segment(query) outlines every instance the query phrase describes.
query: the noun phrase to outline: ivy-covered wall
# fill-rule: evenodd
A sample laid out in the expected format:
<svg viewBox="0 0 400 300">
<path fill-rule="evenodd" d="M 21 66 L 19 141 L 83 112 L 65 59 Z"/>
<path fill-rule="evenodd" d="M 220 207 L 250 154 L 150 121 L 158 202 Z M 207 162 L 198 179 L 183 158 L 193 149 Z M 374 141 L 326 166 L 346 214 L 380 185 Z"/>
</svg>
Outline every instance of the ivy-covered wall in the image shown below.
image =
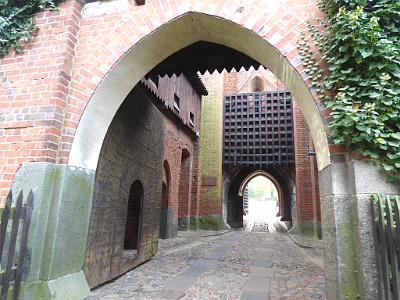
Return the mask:
<svg viewBox="0 0 400 300">
<path fill-rule="evenodd" d="M 31 39 L 37 30 L 37 26 L 33 23 L 33 14 L 43 11 L 44 9 L 51 10 L 57 10 L 58 0 L 25 0 L 27 1 L 15 0 L 11 1 L 7 0 L 0 0 L 1 13 L 0 22 L 0 55 L 8 53 L 11 47 L 18 52 L 22 50 L 22 45 L 30 39 Z"/>
<path fill-rule="evenodd" d="M 325 103 L 330 112 L 329 132 L 334 143 L 348 145 L 352 151 L 377 162 L 386 173 L 389 180 L 400 181 L 400 2 L 389 0 L 349 0 L 345 1 L 328 0 L 320 2 L 320 7 L 327 17 L 318 20 L 320 25 L 314 25 L 310 22 L 299 43 L 302 60 L 319 96 Z"/>
</svg>

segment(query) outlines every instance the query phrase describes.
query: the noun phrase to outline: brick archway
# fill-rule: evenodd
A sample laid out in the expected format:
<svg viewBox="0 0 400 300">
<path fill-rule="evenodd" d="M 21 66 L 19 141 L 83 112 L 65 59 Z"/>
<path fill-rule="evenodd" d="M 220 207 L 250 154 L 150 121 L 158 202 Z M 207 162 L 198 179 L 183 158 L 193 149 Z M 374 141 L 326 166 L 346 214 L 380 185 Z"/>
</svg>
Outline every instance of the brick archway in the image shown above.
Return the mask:
<svg viewBox="0 0 400 300">
<path fill-rule="evenodd" d="M 156 65 L 173 53 L 197 41 L 208 41 L 224 45 L 237 50 L 260 62 L 279 77 L 296 98 L 308 124 L 315 146 L 320 171 L 329 164 L 329 150 L 323 123 L 312 94 L 300 74 L 303 68 L 297 57 L 296 39 L 305 23 L 288 12 L 283 15 L 278 9 L 272 17 L 267 11 L 261 10 L 254 15 L 250 11 L 245 14 L 236 22 L 225 19 L 221 11 L 215 15 L 205 14 L 201 11 L 194 12 L 175 13 L 169 22 L 165 19 L 163 24 L 157 29 L 147 34 L 142 34 L 143 38 L 136 43 L 131 43 L 134 37 L 130 37 L 131 47 L 122 54 L 119 46 L 120 56 L 113 65 L 109 58 L 104 57 L 104 63 L 98 63 L 96 68 L 83 65 L 77 72 L 73 86 L 90 85 L 93 89 L 86 89 L 86 93 L 76 94 L 88 102 L 77 127 L 69 158 L 69 164 L 75 166 L 96 170 L 98 157 L 103 139 L 112 118 L 118 108 L 129 92 L 141 78 Z M 103 53 L 110 50 L 107 44 L 117 30 L 102 40 L 92 55 L 101 53 L 95 61 L 102 61 Z M 282 29 L 276 27 L 277 17 L 282 22 L 288 22 L 293 26 L 287 26 Z M 99 77 L 92 74 L 105 74 L 98 85 Z M 267 33 L 265 28 L 271 28 Z M 263 17 L 266 21 L 262 24 Z M 125 47 L 129 46 L 124 42 Z"/>
<path fill-rule="evenodd" d="M 91 14 L 85 9 L 93 3 L 108 5 L 111 1 L 96 1 L 66 0 L 60 4 L 61 12 L 44 12 L 37 15 L 36 22 L 39 29 L 32 42 L 26 43 L 25 51 L 20 53 L 11 52 L 0 60 L 0 150 L 2 165 L 0 169 L 0 195 L 3 199 L 11 186 L 14 192 L 33 189 L 35 196 L 35 207 L 29 245 L 32 257 L 26 278 L 32 285 L 26 287 L 26 292 L 41 291 L 54 293 L 66 284 L 75 299 L 87 297 L 88 288 L 82 271 L 89 225 L 90 205 L 93 201 L 94 179 L 99 172 L 98 164 L 101 147 L 114 116 L 131 90 L 147 72 L 170 55 L 197 41 L 214 42 L 237 50 L 260 62 L 280 79 L 296 99 L 304 115 L 311 133 L 317 154 L 321 192 L 322 214 L 326 250 L 325 263 L 331 267 L 326 274 L 329 299 L 356 298 L 357 293 L 366 299 L 377 299 L 377 283 L 370 211 L 369 195 L 376 192 L 392 194 L 399 192 L 397 186 L 388 184 L 375 166 L 354 159 L 345 148 L 329 145 L 324 129 L 329 112 L 314 95 L 298 55 L 297 42 L 301 31 L 312 18 L 318 16 L 317 1 L 266 0 L 240 1 L 234 0 L 208 1 L 148 0 L 145 5 L 137 6 L 136 1 L 120 0 L 124 5 L 113 6 L 116 11 L 104 10 Z M 161 186 L 145 186 L 145 190 L 154 193 L 144 198 L 157 199 L 157 206 L 161 197 Z M 148 233 L 151 238 L 144 253 L 154 255 L 159 236 Z M 150 131 L 148 140 L 158 146 L 163 138 L 158 130 Z M 155 205 L 151 202 L 142 213 L 145 220 L 153 212 Z M 151 228 L 159 228 L 158 219 L 153 218 Z M 159 164 L 162 169 L 162 160 L 159 155 L 154 155 Z M 36 298 L 50 298 L 47 294 Z M 154 171 L 156 180 L 160 174 Z"/>
</svg>

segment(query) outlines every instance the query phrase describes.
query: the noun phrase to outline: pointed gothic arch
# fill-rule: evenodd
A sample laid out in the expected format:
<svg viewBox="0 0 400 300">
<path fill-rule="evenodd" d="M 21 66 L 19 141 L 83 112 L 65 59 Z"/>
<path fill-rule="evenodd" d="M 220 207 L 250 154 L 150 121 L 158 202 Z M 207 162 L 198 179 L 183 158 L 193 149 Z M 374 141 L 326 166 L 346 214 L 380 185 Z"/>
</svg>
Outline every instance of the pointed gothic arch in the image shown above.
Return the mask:
<svg viewBox="0 0 400 300">
<path fill-rule="evenodd" d="M 194 12 L 189 12 L 178 16 L 169 22 L 164 24 L 139 41 L 124 54 L 109 71 L 92 95 L 84 111 L 78 126 L 72 145 L 68 164 L 89 169 L 96 170 L 99 154 L 103 140 L 113 116 L 129 92 L 144 75 L 170 55 L 183 48 L 198 41 L 208 41 L 227 46 L 239 51 L 258 61 L 275 74 L 292 93 L 297 100 L 308 124 L 314 142 L 320 171 L 330 164 L 328 142 L 326 136 L 322 119 L 308 86 L 295 67 L 299 67 L 299 61 L 290 61 L 284 56 L 285 49 L 275 48 L 270 42 L 254 32 L 238 24 L 220 17 Z"/>
</svg>

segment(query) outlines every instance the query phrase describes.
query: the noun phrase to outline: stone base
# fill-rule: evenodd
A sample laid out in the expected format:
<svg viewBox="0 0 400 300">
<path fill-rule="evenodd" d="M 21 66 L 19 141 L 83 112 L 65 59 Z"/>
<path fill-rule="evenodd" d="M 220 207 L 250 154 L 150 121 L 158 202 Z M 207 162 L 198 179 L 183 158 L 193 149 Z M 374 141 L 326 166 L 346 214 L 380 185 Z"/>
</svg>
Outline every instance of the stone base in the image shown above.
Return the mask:
<svg viewBox="0 0 400 300">
<path fill-rule="evenodd" d="M 325 269 L 326 291 L 328 299 L 364 299 L 368 300 L 379 299 L 379 283 L 377 277 L 375 246 L 372 231 L 372 222 L 373 218 L 368 198 L 371 194 L 380 193 L 395 194 L 399 193 L 399 187 L 386 181 L 385 174 L 379 172 L 379 168 L 364 161 L 341 162 L 333 163 L 319 172 L 323 234 L 325 249 L 325 265 L 330 267 Z"/>
<path fill-rule="evenodd" d="M 27 163 L 22 165 L 14 178 L 12 188 L 15 194 L 22 190 L 27 195 L 32 188 L 34 197 L 32 219 L 29 232 L 27 253 L 25 261 L 23 292 L 23 299 L 81 299 L 88 296 L 89 288 L 82 270 L 85 253 L 88 231 L 94 180 L 94 171 L 63 165 L 59 165 L 48 163 Z"/>
<path fill-rule="evenodd" d="M 24 286 L 24 295 L 23 299 L 87 299 L 90 294 L 90 290 L 84 275 L 83 271 L 79 271 L 81 272 L 71 274 L 49 281 L 37 281 L 29 283 Z"/>
<path fill-rule="evenodd" d="M 178 221 L 177 219 L 173 219 L 173 207 L 166 207 L 168 208 L 163 208 L 161 209 L 160 222 L 160 236 L 158 236 L 162 239 L 170 239 L 176 237 L 178 232 Z"/>
<path fill-rule="evenodd" d="M 185 231 L 189 230 L 190 222 L 189 216 L 185 216 L 183 217 L 179 217 L 178 220 L 178 230 L 181 231 Z"/>
</svg>

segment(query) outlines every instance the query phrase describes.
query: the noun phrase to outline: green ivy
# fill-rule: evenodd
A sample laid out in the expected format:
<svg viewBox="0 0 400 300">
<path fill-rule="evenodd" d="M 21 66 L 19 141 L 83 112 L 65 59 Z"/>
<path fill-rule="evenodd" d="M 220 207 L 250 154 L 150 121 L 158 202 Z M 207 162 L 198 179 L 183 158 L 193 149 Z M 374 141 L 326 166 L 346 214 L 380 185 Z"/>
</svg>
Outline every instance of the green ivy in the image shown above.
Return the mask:
<svg viewBox="0 0 400 300">
<path fill-rule="evenodd" d="M 21 51 L 22 49 L 20 42 L 21 40 L 28 41 L 32 36 L 36 32 L 37 28 L 34 24 L 32 16 L 36 13 L 46 9 L 53 10 L 57 10 L 58 1 L 48 0 L 0 0 L 0 55 L 8 53 L 10 48 L 14 47 L 17 52 Z"/>
<path fill-rule="evenodd" d="M 373 159 L 381 165 L 382 169 L 388 172 L 388 180 L 400 181 L 400 2 L 396 0 L 325 0 L 320 3 L 320 8 L 326 13 L 326 18 L 318 21 L 326 29 L 322 30 L 308 22 L 308 35 L 304 31 L 302 38 L 299 42 L 301 56 L 318 94 L 325 102 L 326 106 L 332 110 L 330 123 L 328 129 L 335 144 L 346 144 L 356 152 Z M 329 65 L 329 74 L 324 73 L 325 65 Z M 315 58 L 322 57 L 321 61 Z"/>
</svg>

